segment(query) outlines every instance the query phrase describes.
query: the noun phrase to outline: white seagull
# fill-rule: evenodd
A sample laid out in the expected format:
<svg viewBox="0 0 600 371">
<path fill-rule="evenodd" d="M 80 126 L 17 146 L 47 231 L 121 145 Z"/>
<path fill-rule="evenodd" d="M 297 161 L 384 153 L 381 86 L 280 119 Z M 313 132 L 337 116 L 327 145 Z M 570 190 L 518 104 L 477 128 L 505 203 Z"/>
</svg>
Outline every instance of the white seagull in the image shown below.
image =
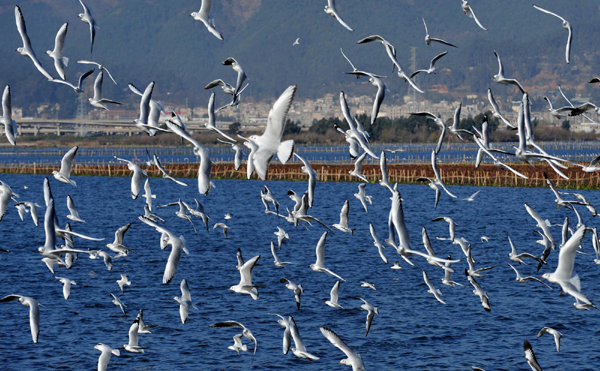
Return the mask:
<svg viewBox="0 0 600 371">
<path fill-rule="evenodd" d="M 283 341 L 282 346 L 283 344 L 283 355 L 287 355 L 290 349 L 292 338 L 290 326 L 290 320 L 278 314 L 269 314 L 274 315 L 280 318 L 277 322 L 278 323 L 284 328 Z"/>
<path fill-rule="evenodd" d="M 508 263 L 507 265 L 508 265 L 514 270 L 516 274 L 516 278 L 515 280 L 519 283 L 525 283 L 531 280 L 532 280 L 536 281 L 542 284 L 552 290 L 552 288 L 548 285 L 539 279 L 535 277 L 531 276 L 524 277 L 512 264 Z"/>
<path fill-rule="evenodd" d="M 411 79 L 418 74 L 422 72 L 429 74 L 435 73 L 437 69 L 435 65 L 437 61 L 448 53 L 449 52 L 445 51 L 436 56 L 431 60 L 430 65 L 428 69 L 425 69 L 417 70 L 410 75 Z"/>
<path fill-rule="evenodd" d="M 539 332 L 537 336 L 538 338 L 542 336 L 547 333 L 553 335 L 557 351 L 558 352 L 560 352 L 560 340 L 563 336 L 560 332 L 552 328 L 548 327 L 543 327 Z"/>
<path fill-rule="evenodd" d="M 117 349 L 113 349 L 106 345 L 101 343 L 99 343 L 93 348 L 98 350 L 102 353 L 101 354 L 98 360 L 98 371 L 106 371 L 108 362 L 109 362 L 111 354 L 112 354 L 116 356 L 120 356 L 120 351 Z"/>
<path fill-rule="evenodd" d="M 526 92 L 519 82 L 515 79 L 508 79 L 504 77 L 503 65 L 497 52 L 495 50 L 494 53 L 497 58 L 499 66 L 499 70 L 497 74 L 493 76 L 493 81 L 494 81 L 501 84 L 508 85 L 514 85 L 518 87 L 523 94 Z"/>
<path fill-rule="evenodd" d="M 373 226 L 371 222 L 370 225 L 370 232 L 373 239 L 373 243 L 375 247 L 377 247 L 380 256 L 383 261 L 387 264 L 388 260 L 383 251 L 384 247 L 386 246 L 382 245 L 376 234 Z"/>
<path fill-rule="evenodd" d="M 58 180 L 64 183 L 70 184 L 76 187 L 76 182 L 70 178 L 72 167 L 73 160 L 78 150 L 78 146 L 74 146 L 62 157 L 60 171 L 55 170 L 52 172 L 54 177 Z"/>
<path fill-rule="evenodd" d="M 338 294 L 341 281 L 336 281 L 330 292 L 330 300 L 325 301 L 325 304 L 331 307 L 336 308 L 343 309 L 343 308 L 338 302 L 339 297 Z"/>
<path fill-rule="evenodd" d="M 17 4 L 15 7 L 15 16 L 17 28 L 23 42 L 23 46 L 16 49 L 17 52 L 23 56 L 29 57 L 32 61 L 37 69 L 50 81 L 55 80 L 47 71 L 42 65 L 36 56 L 31 44 L 30 40 L 28 36 L 24 18 L 20 8 Z"/>
<path fill-rule="evenodd" d="M 116 160 L 125 162 L 129 170 L 133 172 L 131 183 L 131 195 L 134 200 L 138 197 L 141 191 L 141 187 L 143 176 L 148 176 L 145 170 L 140 167 L 131 161 L 114 156 Z M 149 209 L 152 210 L 151 206 L 152 203 L 151 199 L 157 197 L 151 194 L 149 186 L 148 178 L 144 187 L 147 193 L 142 197 L 146 197 L 146 201 L 149 206 Z M 146 190 L 146 186 L 148 189 Z"/>
<path fill-rule="evenodd" d="M 72 88 L 75 92 L 79 94 L 84 92 L 83 87 L 83 83 L 86 78 L 92 74 L 96 70 L 92 69 L 81 75 L 80 75 L 77 86 L 67 81 L 64 81 L 59 79 L 55 79 L 50 82 L 60 83 L 68 86 Z"/>
<path fill-rule="evenodd" d="M 332 17 L 336 18 L 337 21 L 343 26 L 350 31 L 354 30 L 341 18 L 337 12 L 335 1 L 336 0 L 328 0 L 328 5 L 326 5 L 324 9 L 325 13 L 326 13 Z"/>
<path fill-rule="evenodd" d="M 123 274 L 121 274 L 121 279 L 120 279 L 116 281 L 119 286 L 119 287 L 123 294 L 124 290 L 124 285 L 131 286 L 132 282 L 130 281 L 129 280 L 127 275 Z"/>
<path fill-rule="evenodd" d="M 66 79 L 64 68 L 68 65 L 69 58 L 63 56 L 64 43 L 68 28 L 68 23 L 64 23 L 59 30 L 55 38 L 55 46 L 52 51 L 48 50 L 46 52 L 54 61 L 55 68 L 60 77 L 64 80 Z"/>
<path fill-rule="evenodd" d="M 128 336 L 129 339 L 128 344 L 124 344 L 123 347 L 126 351 L 133 353 L 144 353 L 145 347 L 140 347 L 138 342 L 139 326 L 139 318 L 136 318 L 132 324 L 129 329 Z"/>
<path fill-rule="evenodd" d="M 246 338 L 254 342 L 255 344 L 254 350 L 254 354 L 256 354 L 257 348 L 257 340 L 254 336 L 250 329 L 249 329 L 240 323 L 239 322 L 230 320 L 231 321 L 226 321 L 214 323 L 209 325 L 209 327 L 218 328 L 240 328 L 243 330 L 242 335 Z"/>
<path fill-rule="evenodd" d="M 322 326 L 321 325 L 320 329 L 325 338 L 331 342 L 331 343 L 345 354 L 347 358 L 342 359 L 339 363 L 344 365 L 351 366 L 353 371 L 364 371 L 365 369 L 363 362 L 359 354 L 350 349 L 346 343 L 333 331 L 326 327 Z"/>
<path fill-rule="evenodd" d="M 291 158 L 294 151 L 294 140 L 281 141 L 285 127 L 287 114 L 290 108 L 297 89 L 297 85 L 292 85 L 287 88 L 277 100 L 269 113 L 266 129 L 262 135 L 253 135 L 249 137 L 250 141 L 254 142 L 258 147 L 253 157 L 254 168 L 261 179 L 266 180 L 269 164 L 273 156 L 277 155 L 283 165 Z"/>
<path fill-rule="evenodd" d="M 367 313 L 366 324 L 366 332 L 365 336 L 367 336 L 371 326 L 374 317 L 374 313 L 379 314 L 379 311 L 377 307 L 375 307 L 363 298 L 357 297 L 356 299 L 362 300 L 364 304 L 361 305 L 361 309 L 363 309 L 368 312 Z"/>
<path fill-rule="evenodd" d="M 0 303 L 18 300 L 21 304 L 30 308 L 30 314 L 29 312 L 30 322 L 30 326 L 32 338 L 34 343 L 38 344 L 39 334 L 39 327 L 40 315 L 39 306 L 41 306 L 38 301 L 30 297 L 18 295 L 11 294 L 4 297 L 0 299 Z"/>
<path fill-rule="evenodd" d="M 63 284 L 63 294 L 65 301 L 66 299 L 67 301 L 70 296 L 71 285 L 76 285 L 76 282 L 66 278 L 60 277 L 54 277 L 57 279 Z"/>
<path fill-rule="evenodd" d="M 312 360 L 316 360 L 320 359 L 320 358 L 310 353 L 308 353 L 300 335 L 298 328 L 295 321 L 292 316 L 289 316 L 290 330 L 295 347 L 291 349 L 294 355 L 300 358 L 305 358 L 309 360 L 309 362 Z"/>
<path fill-rule="evenodd" d="M 84 13 L 80 13 L 78 16 L 81 20 L 82 21 L 89 24 L 90 28 L 91 54 L 93 53 L 93 48 L 97 26 L 95 21 L 91 14 L 91 13 L 88 7 L 84 4 L 82 0 L 78 0 L 83 7 Z"/>
<path fill-rule="evenodd" d="M 2 122 L 4 126 L 4 132 L 6 136 L 8 141 L 13 145 L 15 145 L 15 137 L 17 130 L 17 125 L 16 121 L 12 119 L 12 115 L 11 96 L 10 87 L 11 86 L 7 85 L 4 90 L 2 97 L 2 107 L 3 111 Z"/>
<path fill-rule="evenodd" d="M 572 38 L 572 29 L 570 23 L 562 17 L 554 13 L 540 7 L 534 4 L 533 6 L 534 8 L 543 12 L 554 16 L 558 18 L 562 21 L 562 27 L 566 30 L 568 31 L 568 37 L 566 46 L 565 55 L 566 63 L 570 63 L 570 54 Z"/>
<path fill-rule="evenodd" d="M 211 14 L 212 0 L 202 0 L 200 10 L 197 12 L 193 12 L 189 15 L 196 20 L 202 22 L 206 27 L 214 36 L 220 40 L 223 40 L 223 37 L 219 31 L 215 28 L 215 24 Z"/>
<path fill-rule="evenodd" d="M 180 282 L 181 297 L 177 297 L 172 298 L 180 304 L 179 308 L 180 318 L 183 324 L 185 324 L 187 320 L 190 308 L 191 307 L 197 309 L 192 302 L 188 284 L 186 279 L 182 279 L 181 284 Z"/>
<path fill-rule="evenodd" d="M 166 179 L 170 180 L 178 184 L 183 186 L 187 186 L 187 184 L 183 182 L 177 180 L 168 174 L 165 169 L 160 162 L 158 157 L 157 158 L 156 154 L 153 155 L 154 163 L 160 171 L 162 173 L 162 177 Z M 171 125 L 174 127 L 177 125 Z"/>
<path fill-rule="evenodd" d="M 125 306 L 126 306 L 121 300 L 114 295 L 115 294 L 110 293 L 109 295 L 113 298 L 112 303 L 117 306 L 119 306 L 124 315 L 125 314 L 126 314 Z"/>
<path fill-rule="evenodd" d="M 295 296 L 295 300 L 297 305 L 297 309 L 300 310 L 301 302 L 301 294 L 304 293 L 304 289 L 303 289 L 302 285 L 294 283 L 294 282 L 286 278 L 281 278 L 280 281 L 281 283 L 285 283 L 286 288 L 293 291 Z"/>
<path fill-rule="evenodd" d="M 103 79 L 103 71 L 100 71 L 95 80 L 94 87 L 94 94 L 92 98 L 88 98 L 88 100 L 92 106 L 106 110 L 109 110 L 106 106 L 107 102 L 108 103 L 120 105 L 124 104 L 110 99 L 103 98 L 102 94 L 103 88 L 102 89 Z"/>
<path fill-rule="evenodd" d="M 441 298 L 441 294 L 442 295 L 440 290 L 435 288 L 431 282 L 426 272 L 424 270 L 423 273 L 423 277 L 425 282 L 428 287 L 428 291 L 427 292 L 432 294 L 440 303 L 445 304 L 447 303 Z"/>
<path fill-rule="evenodd" d="M 501 120 L 511 129 L 515 130 L 517 128 L 509 122 L 502 114 L 500 111 L 499 107 L 495 100 L 491 90 L 492 89 L 488 88 L 488 100 L 490 104 L 492 107 L 492 116 Z"/>
<path fill-rule="evenodd" d="M 372 205 L 372 196 L 370 195 L 366 195 L 365 190 L 366 183 L 361 183 L 358 185 L 359 189 L 358 193 L 354 194 L 354 195 L 361 203 L 366 212 L 368 213 L 368 207 L 367 202 Z"/>
<path fill-rule="evenodd" d="M 352 234 L 353 234 L 354 230 L 348 227 L 349 202 L 349 201 L 350 200 L 346 199 L 341 210 L 340 215 L 340 222 L 332 225 L 332 227 L 333 227 L 345 233 Z"/>
<path fill-rule="evenodd" d="M 524 351 L 527 362 L 530 367 L 531 367 L 532 371 L 542 371 L 542 369 L 537 360 L 535 354 L 531 345 L 527 339 L 525 339 L 524 342 Z"/>
<path fill-rule="evenodd" d="M 285 267 L 285 265 L 295 264 L 297 263 L 286 262 L 282 262 L 279 258 L 276 252 L 275 245 L 272 240 L 271 243 L 271 252 L 274 258 L 274 263 L 276 267 L 281 268 Z"/>
<path fill-rule="evenodd" d="M 247 294 L 251 296 L 253 300 L 258 300 L 259 295 L 258 290 L 252 283 L 252 272 L 254 267 L 256 263 L 260 257 L 260 255 L 258 255 L 245 262 L 240 266 L 238 268 L 240 275 L 240 282 L 236 285 L 232 286 L 227 290 L 233 291 L 237 293 Z"/>
<path fill-rule="evenodd" d="M 85 220 L 81 219 L 76 208 L 74 203 L 73 200 L 69 194 L 67 197 L 67 206 L 70 213 L 70 214 L 66 216 L 69 219 L 73 221 L 85 223 Z"/>
<path fill-rule="evenodd" d="M 117 84 L 110 72 L 106 67 L 98 63 L 93 61 L 83 60 L 78 60 L 78 62 L 76 63 L 83 64 L 89 64 L 97 66 L 100 71 L 106 71 L 106 72 L 115 85 L 117 85 Z"/>
<path fill-rule="evenodd" d="M 438 38 L 434 38 L 430 37 L 427 26 L 423 17 L 422 19 L 425 27 L 426 33 L 425 41 L 427 45 L 430 45 L 431 42 L 436 42 L 453 47 L 457 48 L 458 47 L 448 42 Z"/>
<path fill-rule="evenodd" d="M 478 19 L 470 6 L 466 0 L 462 0 L 462 8 L 464 13 L 475 21 L 479 27 L 485 31 L 487 31 L 487 29 L 482 25 Z"/>
<path fill-rule="evenodd" d="M 323 234 L 319 240 L 316 247 L 316 258 L 317 258 L 315 263 L 310 265 L 310 268 L 314 271 L 319 272 L 323 272 L 335 277 L 340 280 L 345 282 L 346 280 L 332 271 L 325 267 L 325 246 L 326 238 L 328 233 L 326 230 Z"/>
</svg>

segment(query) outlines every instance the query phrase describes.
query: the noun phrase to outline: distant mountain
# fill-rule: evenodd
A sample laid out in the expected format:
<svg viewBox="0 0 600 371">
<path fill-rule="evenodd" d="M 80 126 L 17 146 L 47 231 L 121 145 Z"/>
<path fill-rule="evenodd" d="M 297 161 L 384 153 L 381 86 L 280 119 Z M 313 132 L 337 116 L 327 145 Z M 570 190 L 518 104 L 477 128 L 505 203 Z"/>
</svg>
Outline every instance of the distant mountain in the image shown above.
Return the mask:
<svg viewBox="0 0 600 371">
<path fill-rule="evenodd" d="M 374 92 L 370 85 L 343 73 L 352 70 L 340 53 L 341 46 L 357 68 L 388 76 L 386 82 L 391 92 L 389 99 L 399 99 L 408 92 L 407 85 L 392 73 L 390 62 L 381 44 L 356 45 L 356 41 L 371 34 L 380 34 L 396 46 L 399 63 L 410 72 L 411 47 L 416 47 L 416 68 L 427 68 L 431 58 L 445 50 L 450 52 L 438 62 L 439 75 L 419 76 L 417 83 L 425 89 L 444 84 L 454 99 L 460 99 L 468 94 L 483 94 L 491 86 L 497 96 L 515 100 L 519 99 L 512 88 L 495 85 L 491 79 L 498 69 L 493 50 L 499 51 L 507 77 L 518 78 L 528 91 L 545 91 L 561 84 L 571 92 L 594 97 L 600 102 L 600 88 L 585 83 L 600 70 L 600 50 L 596 41 L 600 39 L 600 5 L 594 0 L 559 0 L 541 0 L 536 4 L 559 14 L 569 20 L 574 30 L 571 64 L 567 65 L 564 58 L 567 35 L 559 19 L 534 9 L 531 3 L 523 0 L 470 0 L 471 5 L 480 21 L 489 31 L 484 31 L 463 13 L 458 0 L 337 0 L 338 12 L 355 31 L 351 33 L 323 11 L 327 0 L 215 0 L 213 6 L 214 22 L 225 38 L 222 42 L 208 32 L 204 25 L 191 19 L 190 12 L 199 10 L 200 0 L 86 0 L 100 28 L 97 32 L 93 58 L 89 53 L 89 27 L 77 18 L 82 8 L 77 0 L 27 0 L 19 3 L 25 18 L 30 38 L 38 56 L 48 71 L 55 75 L 52 60 L 43 52 L 53 48 L 55 34 L 64 22 L 70 22 L 64 54 L 71 59 L 66 76 L 72 83 L 88 67 L 75 63 L 79 59 L 93 59 L 107 66 L 120 84 L 116 87 L 105 78 L 104 87 L 106 97 L 133 103 L 137 100 L 126 87 L 130 81 L 141 88 L 151 81 L 156 81 L 154 96 L 167 102 L 189 102 L 189 106 L 205 106 L 209 95 L 204 89 L 205 84 L 219 77 L 234 84 L 237 74 L 229 67 L 220 64 L 224 59 L 231 56 L 237 59 L 249 76 L 250 87 L 244 92 L 243 102 L 268 98 L 274 99 L 290 84 L 299 84 L 297 99 L 313 98 L 344 90 L 350 95 Z M 36 71 L 31 62 L 13 51 L 22 44 L 15 25 L 14 5 L 2 5 L 0 9 L 0 48 L 4 57 L 0 66 L 0 85 L 11 84 L 14 107 L 32 107 L 44 102 L 61 105 L 61 111 L 75 112 L 75 93 L 66 86 L 49 83 Z M 426 46 L 422 17 L 427 21 L 430 34 L 458 45 L 458 49 L 437 45 Z M 91 76 L 86 84 L 86 98 L 94 81 Z M 230 98 L 219 93 L 217 100 L 224 104 Z M 300 38 L 300 45 L 292 46 L 295 38 Z"/>
</svg>

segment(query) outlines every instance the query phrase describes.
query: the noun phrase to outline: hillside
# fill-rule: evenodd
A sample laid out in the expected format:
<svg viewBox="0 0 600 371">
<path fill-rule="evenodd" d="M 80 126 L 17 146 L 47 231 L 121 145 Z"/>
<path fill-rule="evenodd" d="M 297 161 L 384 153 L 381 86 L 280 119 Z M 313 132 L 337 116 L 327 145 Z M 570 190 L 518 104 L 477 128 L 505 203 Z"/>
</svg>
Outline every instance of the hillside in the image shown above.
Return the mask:
<svg viewBox="0 0 600 371">
<path fill-rule="evenodd" d="M 247 72 L 251 83 L 243 98 L 245 102 L 267 98 L 274 98 L 290 84 L 299 84 L 298 99 L 313 98 L 344 89 L 350 94 L 372 92 L 372 87 L 345 74 L 351 68 L 338 52 L 341 46 L 358 68 L 387 76 L 391 99 L 400 99 L 407 91 L 407 85 L 391 73 L 391 65 L 381 44 L 356 45 L 356 41 L 371 34 L 380 34 L 397 47 L 399 63 L 408 71 L 410 66 L 410 47 L 417 46 L 417 68 L 427 68 L 430 58 L 448 49 L 449 54 L 438 62 L 440 74 L 419 77 L 419 85 L 426 89 L 435 84 L 447 85 L 449 93 L 459 97 L 472 93 L 484 94 L 497 70 L 494 49 L 502 56 L 506 76 L 517 78 L 530 91 L 540 91 L 561 84 L 571 92 L 600 99 L 597 87 L 585 83 L 600 69 L 600 51 L 594 41 L 600 38 L 600 7 L 595 0 L 578 0 L 575 8 L 571 0 L 541 0 L 538 5 L 557 12 L 570 21 L 574 29 L 571 65 L 564 63 L 564 51 L 567 35 L 558 19 L 533 9 L 531 3 L 520 0 L 475 0 L 469 1 L 479 19 L 490 31 L 485 32 L 463 13 L 458 0 L 337 0 L 338 11 L 355 30 L 351 33 L 322 11 L 326 0 L 272 0 L 214 1 L 213 13 L 217 27 L 226 39 L 220 42 L 200 23 L 193 20 L 188 14 L 199 9 L 200 0 L 182 0 L 174 2 L 155 0 L 86 0 L 100 28 L 97 33 L 93 59 L 107 66 L 120 84 L 115 86 L 105 79 L 105 96 L 126 102 L 136 101 L 127 88 L 128 81 L 142 87 L 152 80 L 156 81 L 154 96 L 165 101 L 189 102 L 190 106 L 205 105 L 209 95 L 202 87 L 218 77 L 233 83 L 236 75 L 232 68 L 220 65 L 229 56 L 235 57 Z M 33 47 L 46 69 L 56 76 L 51 60 L 43 51 L 53 48 L 55 34 L 63 22 L 70 22 L 64 54 L 71 59 L 67 72 L 67 79 L 74 82 L 87 68 L 75 62 L 79 59 L 89 59 L 89 27 L 76 17 L 83 10 L 77 0 L 28 0 L 18 3 L 24 14 Z M 14 5 L 2 5 L 0 9 L 0 48 L 4 51 L 0 71 L 0 85 L 10 84 L 13 92 L 13 106 L 32 107 L 42 102 L 59 103 L 65 110 L 74 111 L 76 97 L 68 87 L 47 83 L 28 60 L 13 51 L 21 45 L 14 18 Z M 425 44 L 422 17 L 426 19 L 431 35 L 455 43 L 460 49 Z M 515 93 L 510 88 L 496 87 L 499 95 Z M 299 37 L 300 45 L 292 46 L 293 41 Z"/>
</svg>

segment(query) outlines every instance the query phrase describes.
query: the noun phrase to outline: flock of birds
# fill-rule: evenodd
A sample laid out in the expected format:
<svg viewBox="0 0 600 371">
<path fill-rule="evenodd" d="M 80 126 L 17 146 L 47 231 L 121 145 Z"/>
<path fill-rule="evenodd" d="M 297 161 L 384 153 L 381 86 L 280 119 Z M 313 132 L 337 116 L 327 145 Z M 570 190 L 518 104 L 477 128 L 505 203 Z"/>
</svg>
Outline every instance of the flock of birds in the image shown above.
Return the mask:
<svg viewBox="0 0 600 371">
<path fill-rule="evenodd" d="M 215 110 L 215 92 L 211 95 L 208 105 L 209 118 L 205 126 L 221 135 L 219 140 L 230 145 L 235 152 L 235 169 L 241 168 L 243 151 L 237 140 L 250 150 L 246 161 L 248 180 L 255 172 L 260 179 L 267 180 L 270 163 L 276 154 L 283 165 L 295 157 L 303 163 L 302 170 L 308 177 L 307 191 L 300 194 L 290 190 L 287 195 L 296 204 L 284 213 L 275 194 L 265 185 L 260 195 L 267 215 L 307 228 L 317 225 L 325 229 L 316 246 L 316 260 L 309 269 L 332 276 L 335 280 L 325 304 L 333 308 L 343 308 L 338 302 L 340 283 L 347 281 L 325 265 L 325 248 L 327 236 L 335 230 L 352 235 L 355 230 L 349 222 L 349 197 L 341 207 L 339 223 L 329 224 L 310 214 L 315 198 L 317 174 L 306 159 L 296 153 L 293 140 L 282 140 L 287 115 L 298 87 L 290 85 L 274 103 L 264 133 L 235 139 L 219 130 L 215 124 L 215 112 L 241 103 L 241 94 L 247 86 L 247 73 L 233 57 L 222 62 L 237 72 L 236 84 L 230 84 L 218 79 L 208 84 L 205 89 L 217 87 L 232 97 L 231 103 Z M 495 116 L 518 135 L 518 147 L 511 153 L 493 148 L 488 138 L 486 117 L 480 129 L 459 129 L 461 105 L 457 106 L 451 127 L 444 119 L 430 112 L 413 113 L 433 120 L 442 129 L 439 141 L 430 156 L 434 178 L 420 178 L 435 191 L 435 205 L 437 209 L 442 191 L 455 200 L 459 197 L 447 190 L 436 162 L 447 131 L 463 140 L 470 137 L 479 147 L 476 166 L 487 156 L 500 168 L 523 178 L 528 178 L 500 160 L 498 152 L 529 164 L 537 160 L 549 164 L 560 177 L 567 178 L 561 170 L 570 165 L 578 165 L 586 172 L 600 171 L 599 157 L 588 166 L 575 164 L 566 159 L 548 154 L 535 142 L 530 115 L 528 93 L 517 80 L 506 78 L 500 57 L 496 52 L 499 70 L 493 81 L 518 88 L 523 93 L 516 125 L 502 115 L 490 89 L 487 94 Z M 365 190 L 368 180 L 362 173 L 362 163 L 367 156 L 380 161 L 381 174 L 379 184 L 389 190 L 391 202 L 387 226 L 388 235 L 382 244 L 373 224 L 369 225 L 374 244 L 382 260 L 389 265 L 383 244 L 393 247 L 402 260 L 413 267 L 416 259 L 422 259 L 444 273 L 443 284 L 449 286 L 463 286 L 451 277 L 461 259 L 436 257 L 425 226 L 422 230 L 423 253 L 412 246 L 405 220 L 400 189 L 388 182 L 386 152 L 376 154 L 370 146 L 368 133 L 351 113 L 344 92 L 340 92 L 340 109 L 350 129 L 337 128 L 349 142 L 349 155 L 357 161 L 350 174 L 361 180 L 356 196 L 367 214 L 374 200 Z M 547 186 L 553 191 L 558 206 L 566 208 L 576 214 L 578 222 L 575 228 L 570 227 L 568 215 L 562 225 L 562 241 L 558 245 L 549 229 L 552 225 L 526 203 L 525 209 L 533 219 L 545 250 L 541 256 L 518 252 L 509 235 L 511 263 L 523 264 L 526 258 L 537 262 L 540 271 L 552 252 L 559 248 L 558 266 L 551 272 L 544 273 L 542 277 L 576 299 L 576 309 L 597 308 L 582 291 L 579 277 L 574 272 L 574 264 L 587 232 L 591 235 L 597 264 L 600 264 L 600 242 L 596 228 L 585 226 L 576 207 L 584 207 L 596 217 L 597 211 L 581 193 L 558 191 L 547 176 Z M 64 229 L 60 228 L 49 179 L 43 182 L 45 244 L 38 250 L 52 274 L 56 265 L 72 268 L 76 254 L 84 254 L 93 259 L 102 258 L 108 270 L 112 270 L 114 258 L 129 258 L 132 250 L 125 245 L 124 237 L 132 222 L 116 230 L 114 242 L 104 245 L 109 251 L 74 249 L 75 238 L 97 241 L 103 240 L 74 232 L 69 223 Z M 133 161 L 116 157 L 117 161 L 125 163 L 132 172 L 131 196 L 135 201 L 140 195 L 145 199 L 143 215 L 137 217 L 141 222 L 160 234 L 160 249 L 171 248 L 161 283 L 167 285 L 175 278 L 182 253 L 189 254 L 185 238 L 171 231 L 164 219 L 153 213 L 160 207 L 179 207 L 175 217 L 187 220 L 196 231 L 193 220 L 199 217 L 209 231 L 209 216 L 200 202 L 191 205 L 181 200 L 162 205 L 152 205 L 156 195 L 152 193 L 146 171 Z M 142 92 L 129 83 L 132 93 L 141 96 L 139 117 L 133 124 L 151 137 L 160 132 L 174 133 L 194 146 L 194 153 L 199 157 L 198 192 L 206 197 L 214 186 L 210 178 L 211 164 L 210 151 L 187 132 L 183 121 L 175 113 L 163 125 L 158 121 L 164 110 L 161 103 L 152 97 L 155 82 L 150 82 Z M 16 50 L 31 60 L 36 68 L 51 82 L 68 85 L 78 94 L 83 92 L 82 83 L 94 70 L 81 75 L 77 86 L 65 81 L 68 59 L 62 53 L 68 28 L 67 22 L 59 29 L 54 50 L 46 52 L 53 60 L 59 78 L 54 78 L 37 58 L 28 36 L 22 11 L 15 6 L 16 24 L 24 45 Z M 468 265 L 462 270 L 485 311 L 491 311 L 490 298 L 478 281 L 484 271 L 497 267 L 477 267 L 469 241 L 455 235 L 455 221 L 449 217 L 437 217 L 432 222 L 444 221 L 449 224 L 449 237 L 437 237 L 460 246 Z M 290 351 L 297 357 L 315 361 L 320 358 L 307 350 L 293 316 L 275 315 L 283 329 L 283 353 Z M 375 42 L 382 44 L 398 76 L 418 92 L 424 93 L 411 79 L 418 73 L 435 73 L 436 65 L 448 52 L 441 53 L 432 60 L 429 67 L 407 75 L 396 59 L 396 48 L 378 34 L 358 40 L 359 44 Z M 259 289 L 253 282 L 253 271 L 261 255 L 245 260 L 238 248 L 237 257 L 240 281 L 228 289 L 259 301 Z M 37 226 L 39 204 L 34 201 L 17 201 L 18 195 L 4 182 L 0 180 L 0 221 L 13 199 L 22 221 L 28 212 Z M 253 342 L 253 352 L 257 353 L 258 341 L 249 328 L 234 319 L 210 324 L 215 328 L 232 328 L 242 332 L 233 336 L 234 344 L 228 347 L 239 354 L 249 350 L 244 338 Z M 323 325 L 320 329 L 325 338 L 346 355 L 340 362 L 357 371 L 365 369 L 361 356 L 347 345 L 335 331 Z M 40 333 L 40 303 L 33 297 L 12 294 L 2 297 L 0 302 L 17 301 L 30 309 L 30 329 L 33 342 L 37 344 Z M 372 109 L 371 124 L 376 121 L 387 88 L 382 76 L 357 69 L 342 51 L 352 68 L 351 75 L 367 78 L 377 90 Z M 129 342 L 122 348 L 131 353 L 143 353 L 146 348 L 139 345 L 138 334 L 148 334 L 152 326 L 145 325 L 141 309 L 129 329 Z M 99 68 L 90 105 L 107 110 L 106 104 L 121 104 L 103 96 L 102 89 L 104 71 L 117 83 L 106 67 L 92 61 L 81 60 L 85 64 L 94 64 Z M 15 145 L 16 122 L 12 119 L 10 87 L 6 86 L 2 100 L 5 134 L 10 144 Z M 79 147 L 74 147 L 63 156 L 60 170 L 52 172 L 56 181 L 77 186 L 70 174 Z M 199 11 L 189 15 L 204 24 L 210 33 L 220 40 L 224 39 L 216 27 L 211 14 L 212 0 L 203 0 Z M 180 304 L 180 319 L 185 325 L 190 309 L 195 308 L 186 279 L 180 281 L 181 296 L 173 298 Z M 292 263 L 281 261 L 277 254 L 290 235 L 279 225 L 276 232 L 277 242 L 270 242 L 275 267 L 283 268 Z M 578 107 L 549 108 L 552 114 L 573 116 L 599 110 L 591 102 Z M 94 347 L 101 352 L 97 370 L 106 370 L 111 354 L 119 356 L 119 350 L 101 343 Z M 568 33 L 565 58 L 569 64 L 573 28 L 561 16 L 534 5 L 535 9 L 559 18 Z M 379 309 L 363 298 L 357 297 L 366 313 L 366 337 Z M 95 21 L 88 7 L 80 0 L 84 10 L 78 17 L 90 26 L 91 53 L 96 35 Z M 280 281 L 293 292 L 298 311 L 301 306 L 302 285 L 284 277 Z M 337 12 L 335 0 L 329 0 L 324 10 L 349 31 L 354 31 Z M 155 154 L 146 166 L 156 166 L 165 178 L 181 186 L 188 184 L 170 176 Z M 533 370 L 541 370 L 529 341 L 524 339 L 525 358 Z M 422 277 L 429 291 L 440 304 L 447 304 L 425 270 Z M 74 223 L 84 223 L 70 195 L 66 201 L 70 214 L 66 217 Z M 430 36 L 424 19 L 426 45 L 439 44 L 456 48 L 455 44 Z M 55 276 L 63 285 L 64 300 L 69 299 L 71 286 L 77 284 L 67 278 Z M 486 31 L 466 0 L 462 0 L 462 10 Z M 517 282 L 537 281 L 551 288 L 536 277 L 523 277 L 514 265 L 507 263 L 515 272 Z M 559 352 L 561 333 L 545 326 L 538 336 L 548 333 L 554 337 Z M 121 291 L 132 282 L 122 273 L 118 284 Z M 213 229 L 221 228 L 226 239 L 229 227 L 224 222 L 214 223 Z M 114 303 L 125 313 L 124 305 L 117 296 L 111 294 Z M 372 283 L 361 281 L 361 286 L 377 290 Z M 395 261 L 391 269 L 401 269 L 399 262 Z M 474 201 L 479 191 L 464 200 Z M 64 240 L 64 245 L 57 247 L 57 237 Z"/>
</svg>

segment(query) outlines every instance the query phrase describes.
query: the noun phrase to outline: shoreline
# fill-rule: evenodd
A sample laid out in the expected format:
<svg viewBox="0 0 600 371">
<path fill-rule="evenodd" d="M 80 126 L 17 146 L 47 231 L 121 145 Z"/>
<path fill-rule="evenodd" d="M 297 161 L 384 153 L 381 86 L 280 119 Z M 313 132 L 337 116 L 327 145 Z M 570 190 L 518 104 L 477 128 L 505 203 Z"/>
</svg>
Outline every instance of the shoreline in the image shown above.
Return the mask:
<svg viewBox="0 0 600 371">
<path fill-rule="evenodd" d="M 600 176 L 594 173 L 585 173 L 578 167 L 573 166 L 562 171 L 570 180 L 564 179 L 554 172 L 548 164 L 536 164 L 536 168 L 525 164 L 508 164 L 515 169 L 530 178 L 525 180 L 510 172 L 502 170 L 489 163 L 482 164 L 476 169 L 472 163 L 462 163 L 438 164 L 441 176 L 446 185 L 521 187 L 544 187 L 546 183 L 542 173 L 546 172 L 556 187 L 576 189 L 600 189 Z M 389 182 L 403 184 L 417 183 L 415 179 L 421 177 L 435 178 L 430 164 L 416 163 L 414 164 L 388 164 Z M 348 174 L 355 166 L 347 164 L 313 163 L 312 167 L 317 173 L 319 182 L 350 182 L 360 180 Z M 131 176 L 132 172 L 125 165 L 105 164 L 80 164 L 74 163 L 71 175 L 82 176 Z M 267 180 L 307 181 L 308 177 L 301 171 L 302 164 L 287 164 L 271 163 Z M 52 170 L 58 170 L 58 165 L 32 163 L 0 166 L 0 174 L 52 174 Z M 246 165 L 242 164 L 239 170 L 235 170 L 233 163 L 212 164 L 211 179 L 246 179 Z M 170 175 L 176 178 L 197 178 L 198 163 L 181 163 L 179 164 L 163 164 Z M 364 164 L 362 172 L 370 183 L 378 183 L 380 176 L 380 166 L 373 164 Z M 150 177 L 162 177 L 157 167 L 142 166 Z M 258 179 L 255 173 L 251 179 Z"/>
</svg>

